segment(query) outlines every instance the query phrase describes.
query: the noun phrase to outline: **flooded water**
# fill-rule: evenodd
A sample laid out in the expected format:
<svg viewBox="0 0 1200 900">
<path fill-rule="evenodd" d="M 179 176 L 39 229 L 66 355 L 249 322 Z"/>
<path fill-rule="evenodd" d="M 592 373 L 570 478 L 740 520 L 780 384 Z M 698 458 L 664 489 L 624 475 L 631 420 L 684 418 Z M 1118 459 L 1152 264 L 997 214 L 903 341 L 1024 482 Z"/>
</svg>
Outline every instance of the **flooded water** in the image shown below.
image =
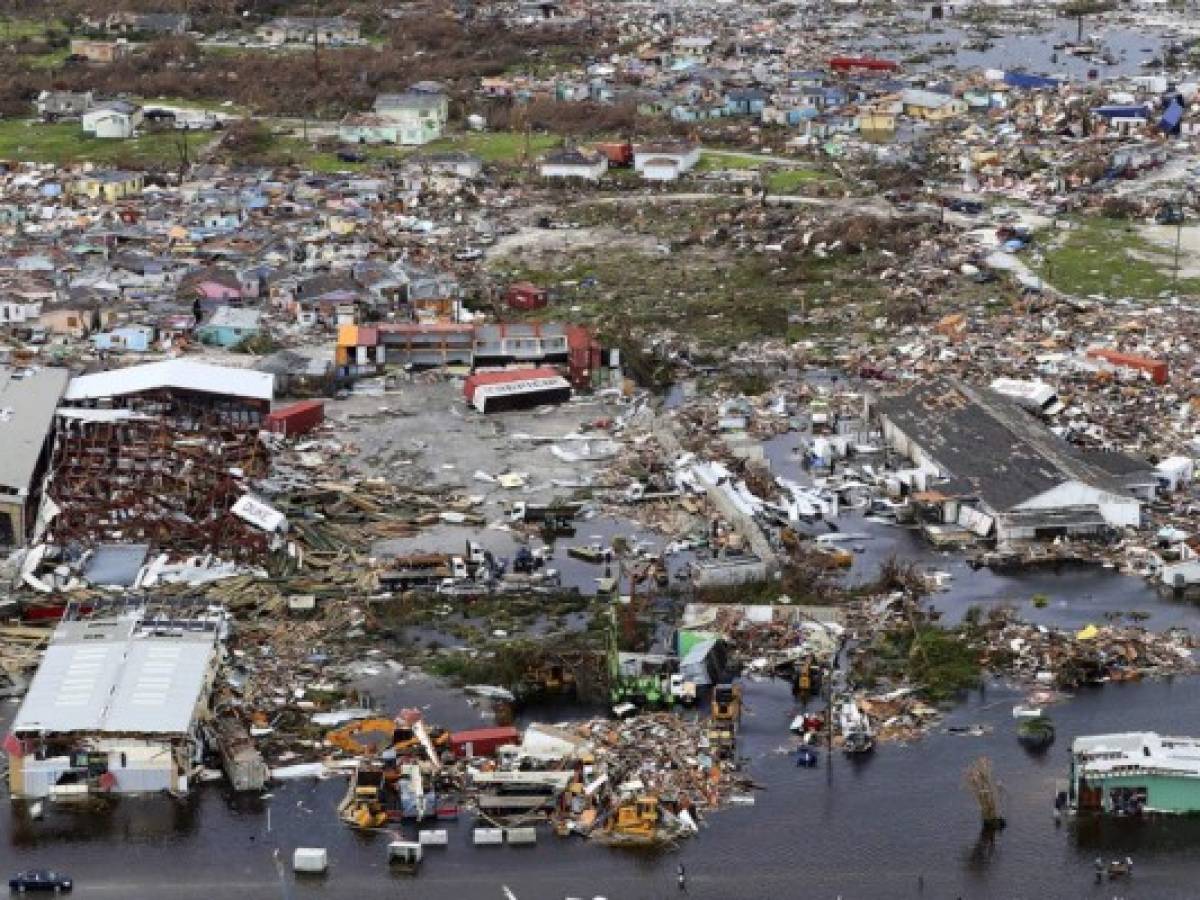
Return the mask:
<svg viewBox="0 0 1200 900">
<path fill-rule="evenodd" d="M 1093 40 L 1106 51 L 1109 61 L 1069 54 L 1055 45 L 1075 44 L 1078 36 L 1076 21 L 1068 19 L 1047 22 L 1044 27 L 1013 33 L 1010 26 L 996 25 L 996 36 L 988 39 L 986 46 L 978 44 L 965 23 L 956 23 L 953 19 L 925 23 L 927 30 L 920 33 L 901 35 L 899 45 L 895 37 L 887 35 L 866 39 L 856 46 L 888 58 L 901 60 L 925 53 L 932 54 L 928 61 L 904 65 L 907 71 L 940 76 L 949 68 L 1019 70 L 1037 74 L 1075 79 L 1084 79 L 1093 68 L 1100 79 L 1140 74 L 1155 74 L 1157 69 L 1142 66 L 1160 55 L 1164 42 L 1161 32 L 1154 28 L 1136 29 L 1119 23 L 1108 23 L 1091 18 L 1084 22 L 1083 41 Z"/>
<path fill-rule="evenodd" d="M 1200 849 L 1200 820 L 1067 820 L 1057 829 L 1052 818 L 1053 794 L 1066 773 L 1066 748 L 1076 734 L 1143 728 L 1194 734 L 1200 721 L 1200 693 L 1194 678 L 1171 681 L 1118 684 L 1087 691 L 1052 710 L 1060 739 L 1044 756 L 1030 756 L 1016 743 L 1011 708 L 1018 695 L 998 685 L 973 694 L 947 718 L 946 725 L 982 724 L 993 730 L 978 738 L 939 732 L 909 746 L 880 746 L 870 758 L 854 762 L 836 753 L 813 770 L 795 767 L 787 725 L 796 709 L 786 684 L 775 682 L 750 683 L 740 747 L 762 788 L 753 807 L 735 807 L 710 815 L 702 833 L 673 853 L 639 856 L 541 832 L 537 848 L 471 847 L 469 817 L 450 825 L 450 847 L 430 849 L 418 877 L 395 875 L 386 870 L 384 835 L 362 835 L 337 824 L 334 810 L 346 783 L 341 780 L 281 783 L 266 800 L 234 799 L 217 785 L 200 788 L 186 803 L 162 799 L 120 801 L 105 814 L 51 810 L 37 823 L 0 804 L 0 827 L 7 836 L 0 857 L 10 870 L 31 866 L 60 867 L 76 877 L 78 897 L 305 897 L 500 898 L 506 884 L 520 900 L 560 900 L 565 897 L 656 898 L 676 894 L 676 865 L 686 865 L 689 896 L 705 898 L 1072 898 L 1194 898 L 1195 855 Z M 960 785 L 965 767 L 981 754 L 991 758 L 1004 788 L 1003 811 L 1010 824 L 991 844 L 981 840 L 973 801 Z M 483 717 L 456 693 L 411 681 L 396 692 L 451 728 L 478 725 Z M 286 861 L 296 846 L 328 847 L 332 870 L 325 879 L 298 880 L 275 862 L 276 849 Z M 1094 885 L 1091 864 L 1096 856 L 1135 858 L 1136 877 L 1126 886 Z"/>
</svg>

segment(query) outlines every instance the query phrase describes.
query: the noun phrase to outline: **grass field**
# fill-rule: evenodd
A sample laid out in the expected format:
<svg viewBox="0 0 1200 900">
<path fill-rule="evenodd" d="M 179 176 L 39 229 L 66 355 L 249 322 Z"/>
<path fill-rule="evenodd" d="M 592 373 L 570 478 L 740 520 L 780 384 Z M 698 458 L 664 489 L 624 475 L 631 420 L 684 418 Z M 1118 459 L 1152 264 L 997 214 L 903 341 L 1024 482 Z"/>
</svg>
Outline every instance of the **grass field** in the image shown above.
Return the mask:
<svg viewBox="0 0 1200 900">
<path fill-rule="evenodd" d="M 1113 298 L 1153 299 L 1172 289 L 1173 253 L 1151 243 L 1140 236 L 1135 223 L 1091 217 L 1075 220 L 1074 228 L 1054 240 L 1044 254 L 1044 261 L 1036 269 L 1048 283 L 1064 293 L 1083 296 L 1100 295 Z M 1179 279 L 1179 290 L 1184 293 L 1200 293 L 1200 279 Z"/>
<path fill-rule="evenodd" d="M 39 124 L 21 120 L 0 120 L 0 159 L 61 164 L 88 162 L 111 165 L 172 166 L 179 160 L 179 138 L 176 132 L 148 133 L 131 140 L 98 139 L 84 135 L 78 123 Z M 194 152 L 200 142 L 200 138 L 193 136 L 189 139 Z"/>
<path fill-rule="evenodd" d="M 511 132 L 469 132 L 462 135 L 442 138 L 427 145 L 424 149 L 429 152 L 460 150 L 476 155 L 486 163 L 515 163 L 520 161 L 526 150 L 526 137 L 523 133 Z M 546 151 L 561 145 L 562 137 L 550 134 L 530 133 L 528 137 L 528 152 L 531 160 Z"/>
<path fill-rule="evenodd" d="M 700 159 L 696 167 L 696 171 L 747 170 L 756 170 L 763 164 L 762 160 L 752 155 L 734 152 L 714 151 L 702 151 Z"/>
<path fill-rule="evenodd" d="M 793 193 L 804 186 L 819 181 L 833 180 L 830 176 L 815 170 L 804 168 L 793 168 L 772 172 L 767 178 L 767 188 L 770 193 L 781 194 Z"/>
</svg>

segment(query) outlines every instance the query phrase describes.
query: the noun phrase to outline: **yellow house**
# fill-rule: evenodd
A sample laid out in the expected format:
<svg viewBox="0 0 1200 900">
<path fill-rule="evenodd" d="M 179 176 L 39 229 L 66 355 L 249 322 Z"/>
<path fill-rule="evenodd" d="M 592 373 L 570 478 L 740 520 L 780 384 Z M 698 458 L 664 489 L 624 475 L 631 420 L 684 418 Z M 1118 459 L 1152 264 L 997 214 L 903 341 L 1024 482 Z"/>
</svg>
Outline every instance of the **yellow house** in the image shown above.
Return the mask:
<svg viewBox="0 0 1200 900">
<path fill-rule="evenodd" d="M 945 121 L 963 114 L 967 111 L 967 103 L 961 99 L 945 94 L 923 90 L 907 90 L 902 93 L 901 98 L 904 115 L 928 121 Z"/>
<path fill-rule="evenodd" d="M 858 131 L 879 134 L 890 134 L 896 130 L 897 120 L 896 113 L 890 110 L 879 108 L 868 108 L 861 111 L 858 116 Z"/>
<path fill-rule="evenodd" d="M 78 184 L 78 192 L 91 198 L 112 203 L 126 198 L 140 196 L 144 185 L 144 179 L 141 173 L 118 171 L 106 171 L 88 174 L 82 177 Z"/>
</svg>

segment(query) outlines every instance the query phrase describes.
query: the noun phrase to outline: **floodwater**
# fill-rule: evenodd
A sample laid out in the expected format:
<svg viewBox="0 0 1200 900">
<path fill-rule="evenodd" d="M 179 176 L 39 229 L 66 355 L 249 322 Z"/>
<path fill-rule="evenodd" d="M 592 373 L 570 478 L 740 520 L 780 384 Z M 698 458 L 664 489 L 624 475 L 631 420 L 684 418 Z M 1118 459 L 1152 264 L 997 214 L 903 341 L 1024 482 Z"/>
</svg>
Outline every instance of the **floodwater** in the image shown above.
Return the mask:
<svg viewBox="0 0 1200 900">
<path fill-rule="evenodd" d="M 1200 820 L 1072 820 L 1056 828 L 1052 815 L 1054 792 L 1066 775 L 1066 750 L 1074 735 L 1144 728 L 1173 733 L 1195 732 L 1200 721 L 1200 696 L 1195 678 L 1119 684 L 1088 690 L 1052 710 L 1060 739 L 1042 756 L 1030 756 L 1016 743 L 1011 708 L 1020 695 L 997 685 L 974 693 L 947 718 L 946 726 L 980 724 L 992 729 L 980 738 L 937 732 L 910 746 L 882 745 L 869 758 L 854 761 L 836 753 L 814 769 L 795 768 L 787 725 L 796 708 L 783 682 L 749 683 L 740 749 L 762 788 L 753 807 L 732 807 L 710 815 L 701 834 L 670 854 L 634 854 L 540 832 L 537 848 L 472 847 L 469 817 L 450 825 L 450 847 L 429 849 L 419 876 L 389 873 L 385 861 L 386 836 L 358 834 L 337 823 L 334 809 L 344 789 L 343 779 L 278 784 L 267 799 L 233 799 L 218 785 L 203 786 L 187 801 L 125 799 L 103 814 L 49 809 L 44 820 L 31 823 L 20 808 L 0 803 L 0 859 L 8 867 L 58 866 L 76 877 L 78 897 L 337 897 L 450 899 L 502 898 L 505 885 L 521 900 L 560 900 L 567 897 L 654 898 L 676 895 L 676 866 L 685 864 L 689 897 L 700 898 L 1084 898 L 1194 898 L 1195 855 L 1200 849 Z M 983 755 L 991 758 L 1004 789 L 1002 810 L 1009 824 L 991 843 L 980 839 L 975 805 L 960 783 L 967 764 Z M 429 719 L 457 728 L 481 723 L 483 716 L 455 693 L 411 680 L 396 694 L 426 708 Z M 274 856 L 286 861 L 296 846 L 328 847 L 332 869 L 325 879 L 297 880 Z M 1093 884 L 1094 858 L 1124 858 L 1135 858 L 1135 878 L 1127 884 Z"/>
<path fill-rule="evenodd" d="M 925 23 L 928 31 L 900 35 L 900 45 L 892 35 L 861 41 L 861 47 L 886 57 L 899 60 L 924 52 L 933 52 L 928 62 L 904 66 L 906 70 L 937 76 L 944 74 L 947 68 L 1020 70 L 1049 76 L 1084 79 L 1093 68 L 1100 79 L 1143 74 L 1158 74 L 1158 67 L 1142 66 L 1160 57 L 1164 42 L 1161 29 L 1153 27 L 1140 28 L 1088 18 L 1084 21 L 1083 40 L 1092 40 L 1109 53 L 1110 64 L 1096 58 L 1077 56 L 1055 49 L 1055 45 L 1076 44 L 1077 23 L 1072 18 L 1047 22 L 1043 26 L 1014 33 L 1005 25 L 996 26 L 997 35 L 990 39 L 985 49 L 978 45 L 966 26 L 958 26 L 953 19 Z M 948 51 L 938 54 L 938 47 Z"/>
</svg>

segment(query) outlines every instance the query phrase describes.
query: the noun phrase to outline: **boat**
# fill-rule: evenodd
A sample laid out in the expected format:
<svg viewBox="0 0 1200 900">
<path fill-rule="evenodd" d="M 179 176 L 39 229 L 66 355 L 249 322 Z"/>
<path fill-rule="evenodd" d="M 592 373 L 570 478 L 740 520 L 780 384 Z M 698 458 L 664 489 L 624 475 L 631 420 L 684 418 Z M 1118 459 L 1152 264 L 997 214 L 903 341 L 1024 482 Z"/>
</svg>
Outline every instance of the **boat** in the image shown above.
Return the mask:
<svg viewBox="0 0 1200 900">
<path fill-rule="evenodd" d="M 1043 712 L 1041 708 L 1029 705 L 1022 704 L 1018 704 L 1013 707 L 1012 714 L 1014 719 L 1035 719 L 1043 716 Z"/>
<path fill-rule="evenodd" d="M 1038 717 L 1021 719 L 1018 728 L 1018 740 L 1027 750 L 1038 751 L 1046 749 L 1054 742 L 1056 732 L 1053 724 L 1049 718 L 1043 715 Z"/>
<path fill-rule="evenodd" d="M 843 736 L 843 751 L 848 754 L 860 754 L 869 752 L 874 749 L 874 735 L 868 718 L 858 706 L 855 700 L 851 698 L 843 702 L 838 709 L 838 719 L 841 732 Z"/>
</svg>

